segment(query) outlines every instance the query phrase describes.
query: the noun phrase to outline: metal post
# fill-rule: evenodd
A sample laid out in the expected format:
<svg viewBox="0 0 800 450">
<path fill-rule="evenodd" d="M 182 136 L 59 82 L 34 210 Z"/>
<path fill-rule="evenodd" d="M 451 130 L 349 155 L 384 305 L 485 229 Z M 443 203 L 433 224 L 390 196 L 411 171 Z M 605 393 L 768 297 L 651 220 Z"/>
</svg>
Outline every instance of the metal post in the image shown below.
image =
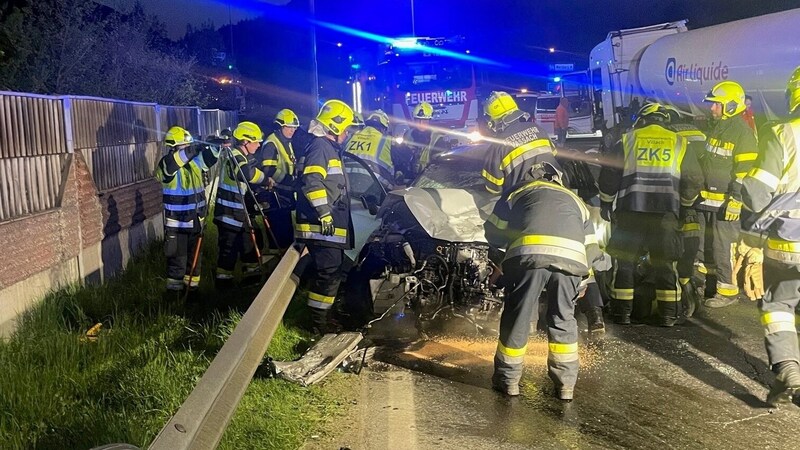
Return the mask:
<svg viewBox="0 0 800 450">
<path fill-rule="evenodd" d="M 309 9 L 311 29 L 312 75 L 312 107 L 310 113 L 313 117 L 316 114 L 319 102 L 319 80 L 317 54 L 316 32 L 315 17 L 315 0 L 309 0 Z"/>
<path fill-rule="evenodd" d="M 411 8 L 411 29 L 412 37 L 416 37 L 415 26 L 415 17 L 414 4 L 414 0 L 410 0 Z"/>
</svg>

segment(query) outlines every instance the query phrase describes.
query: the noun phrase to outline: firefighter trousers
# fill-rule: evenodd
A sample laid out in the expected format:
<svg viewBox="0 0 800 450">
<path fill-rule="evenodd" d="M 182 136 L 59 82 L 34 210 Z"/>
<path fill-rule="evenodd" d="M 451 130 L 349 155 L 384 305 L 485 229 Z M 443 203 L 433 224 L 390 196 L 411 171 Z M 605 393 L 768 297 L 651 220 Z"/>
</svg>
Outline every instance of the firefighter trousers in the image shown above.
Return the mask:
<svg viewBox="0 0 800 450">
<path fill-rule="evenodd" d="M 509 386 L 517 385 L 521 379 L 524 359 L 530 331 L 530 322 L 536 322 L 540 295 L 546 287 L 546 310 L 548 342 L 548 374 L 558 388 L 564 387 L 571 388 L 575 386 L 579 369 L 578 352 L 578 331 L 577 322 L 574 316 L 575 304 L 581 277 L 571 275 L 543 268 L 531 269 L 517 266 L 509 268 L 505 267 L 509 283 L 506 288 L 509 293 L 506 299 L 500 322 L 500 337 L 494 361 L 494 378 L 499 383 Z"/>
<path fill-rule="evenodd" d="M 344 250 L 312 243 L 308 243 L 309 259 L 303 274 L 310 277 L 308 284 L 309 291 L 307 304 L 311 309 L 313 326 L 320 330 L 325 330 L 327 323 L 329 312 L 333 304 L 343 277 L 342 268 L 344 257 Z"/>
<path fill-rule="evenodd" d="M 245 274 L 257 271 L 259 264 L 253 242 L 249 231 L 221 226 L 218 229 L 218 256 L 216 274 L 218 280 L 232 279 L 236 263 L 240 258 L 243 264 L 242 268 Z M 259 239 L 260 233 L 256 232 L 256 241 L 260 246 Z"/>
<path fill-rule="evenodd" d="M 649 314 L 651 299 L 641 295 L 641 286 L 637 286 L 637 268 L 640 256 L 648 253 L 655 287 L 655 296 L 658 301 L 659 312 L 662 318 L 677 319 L 680 305 L 680 293 L 675 262 L 681 254 L 681 242 L 679 233 L 677 216 L 672 213 L 663 214 L 653 213 L 623 212 L 617 214 L 617 219 L 609 244 L 609 252 L 617 258 L 617 268 L 614 279 L 614 314 L 618 316 L 632 316 L 641 320 Z"/>
<path fill-rule="evenodd" d="M 738 294 L 738 288 L 736 276 L 733 272 L 735 249 L 740 235 L 740 221 L 727 221 L 720 219 L 725 216 L 723 211 L 698 211 L 698 231 L 691 234 L 691 238 L 684 238 L 685 250 L 678 265 L 680 279 L 687 279 L 692 276 L 694 264 L 696 260 L 702 261 L 708 271 L 706 282 L 709 287 L 708 292 L 716 285 L 716 293 L 727 296 L 734 296 Z"/>
<path fill-rule="evenodd" d="M 270 249 L 285 249 L 292 245 L 294 241 L 294 228 L 292 216 L 292 209 L 282 209 L 265 210 L 265 214 L 275 238 L 274 240 L 268 232 L 268 241 Z"/>
<path fill-rule="evenodd" d="M 589 283 L 587 284 L 585 294 L 577 300 L 577 305 L 579 310 L 584 313 L 591 308 L 603 308 L 604 304 L 599 286 L 594 277 L 591 277 Z"/>
<path fill-rule="evenodd" d="M 796 361 L 800 364 L 800 351 L 798 347 L 798 338 L 795 323 L 795 310 L 800 302 L 800 265 L 792 265 L 765 258 L 763 269 L 765 295 L 759 302 L 759 307 L 761 311 L 761 322 L 765 330 L 765 344 L 769 360 L 771 366 L 783 361 Z"/>
<path fill-rule="evenodd" d="M 199 285 L 201 269 L 201 256 L 198 257 L 194 272 L 190 273 L 192 269 L 192 265 L 197 244 L 200 236 L 200 232 L 185 233 L 167 230 L 165 234 L 165 255 L 167 259 L 167 287 L 171 289 L 183 288 L 184 284 L 194 288 Z"/>
</svg>

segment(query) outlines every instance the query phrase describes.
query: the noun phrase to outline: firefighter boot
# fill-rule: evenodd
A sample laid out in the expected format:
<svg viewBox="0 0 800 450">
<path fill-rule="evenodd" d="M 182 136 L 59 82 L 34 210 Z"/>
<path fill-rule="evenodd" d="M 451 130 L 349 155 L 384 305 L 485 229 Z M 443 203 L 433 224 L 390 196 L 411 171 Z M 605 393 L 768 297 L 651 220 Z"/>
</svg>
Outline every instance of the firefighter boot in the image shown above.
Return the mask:
<svg viewBox="0 0 800 450">
<path fill-rule="evenodd" d="M 790 403 L 794 394 L 800 390 L 800 365 L 795 361 L 783 361 L 776 364 L 773 370 L 777 371 L 776 379 L 767 397 L 766 401 L 771 405 L 776 405 L 780 403 Z"/>
<path fill-rule="evenodd" d="M 556 389 L 556 394 L 559 399 L 566 402 L 571 402 L 574 398 L 574 388 L 562 386 Z"/>
<path fill-rule="evenodd" d="M 588 325 L 588 329 L 591 335 L 601 335 L 605 333 L 605 326 L 604 324 L 602 308 L 598 307 L 589 307 L 585 313 L 587 320 Z"/>
<path fill-rule="evenodd" d="M 506 379 L 495 372 L 492 377 L 492 389 L 510 397 L 520 396 L 520 390 L 518 382 L 511 382 Z"/>
<path fill-rule="evenodd" d="M 682 317 L 686 319 L 691 318 L 701 304 L 703 291 L 694 279 L 690 279 L 687 283 L 681 285 L 681 297 Z"/>
<path fill-rule="evenodd" d="M 705 301 L 704 306 L 711 308 L 720 308 L 729 306 L 734 304 L 738 302 L 738 295 L 728 296 L 718 293 Z"/>
</svg>

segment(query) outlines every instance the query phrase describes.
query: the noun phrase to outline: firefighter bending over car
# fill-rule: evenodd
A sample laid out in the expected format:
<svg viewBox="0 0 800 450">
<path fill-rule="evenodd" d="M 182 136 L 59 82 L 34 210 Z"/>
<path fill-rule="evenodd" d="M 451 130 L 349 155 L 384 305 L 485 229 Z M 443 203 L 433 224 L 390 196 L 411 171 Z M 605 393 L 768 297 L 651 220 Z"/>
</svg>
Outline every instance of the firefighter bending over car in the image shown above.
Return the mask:
<svg viewBox="0 0 800 450">
<path fill-rule="evenodd" d="M 248 276 L 260 275 L 260 261 L 258 261 L 258 250 L 261 246 L 260 232 L 254 229 L 254 224 L 246 205 L 246 198 L 253 193 L 249 190 L 255 185 L 265 185 L 270 181 L 263 171 L 248 160 L 248 156 L 253 155 L 259 148 L 263 139 L 263 133 L 258 125 L 252 122 L 240 122 L 233 132 L 234 143 L 223 167 L 217 191 L 214 213 L 214 222 L 218 228 L 218 256 L 215 281 L 218 288 L 228 288 L 233 282 L 235 265 L 241 258 L 243 275 Z"/>
<path fill-rule="evenodd" d="M 353 248 L 353 229 L 350 214 L 350 200 L 347 186 L 348 182 L 342 162 L 342 146 L 347 136 L 347 128 L 353 123 L 354 113 L 348 105 L 339 100 L 329 100 L 322 107 L 308 130 L 314 136 L 306 150 L 305 155 L 299 165 L 300 177 L 295 234 L 297 241 L 306 244 L 311 261 L 306 274 L 311 276 L 307 303 L 311 310 L 314 332 L 323 333 L 328 330 L 328 316 L 343 277 L 342 270 L 344 250 Z"/>
<path fill-rule="evenodd" d="M 757 285 L 762 272 L 759 262 L 763 259 L 763 283 L 767 288 L 759 305 L 761 312 L 761 321 L 765 331 L 765 343 L 770 365 L 777 377 L 767 397 L 768 404 L 791 402 L 792 396 L 800 390 L 800 351 L 798 345 L 795 310 L 800 302 L 800 164 L 798 160 L 800 154 L 800 67 L 796 67 L 788 82 L 786 92 L 790 118 L 764 129 L 760 137 L 761 151 L 757 160 L 742 181 L 742 198 L 744 205 L 754 213 L 743 224 L 743 236 L 750 247 L 747 257 L 755 269 L 745 272 L 746 283 L 752 277 Z M 751 296 L 758 297 L 760 293 L 756 292 Z"/>
<path fill-rule="evenodd" d="M 561 169 L 555 158 L 555 151 L 547 134 L 535 124 L 527 121 L 529 114 L 519 109 L 513 98 L 505 92 L 492 92 L 485 104 L 484 111 L 489 118 L 489 126 L 493 133 L 493 141 L 488 150 L 486 162 L 482 172 L 486 189 L 493 194 L 500 195 L 517 185 L 526 177 L 531 167 L 542 162 L 548 162 L 561 172 Z"/>
<path fill-rule="evenodd" d="M 346 150 L 362 159 L 370 168 L 377 178 L 387 191 L 394 189 L 395 179 L 395 172 L 392 159 L 392 140 L 389 134 L 389 118 L 386 113 L 379 109 L 367 115 L 366 125 L 362 130 L 358 131 L 347 141 Z"/>
<path fill-rule="evenodd" d="M 268 234 L 269 242 L 269 248 L 265 256 L 273 258 L 280 255 L 281 251 L 288 248 L 294 242 L 294 230 L 292 214 L 296 204 L 295 185 L 295 173 L 296 159 L 292 139 L 300 125 L 298 117 L 292 110 L 284 109 L 277 113 L 275 119 L 278 129 L 267 137 L 256 158 L 260 162 L 262 171 L 273 181 L 267 185 L 268 189 L 260 189 L 256 195 L 260 206 L 264 212 L 271 228 L 273 233 Z"/>
<path fill-rule="evenodd" d="M 540 294 L 545 288 L 547 302 L 548 372 L 555 385 L 556 397 L 569 402 L 573 399 L 579 366 L 578 353 L 578 330 L 574 312 L 581 282 L 589 275 L 591 264 L 599 255 L 595 233 L 589 212 L 581 199 L 561 184 L 560 173 L 551 163 L 543 162 L 530 167 L 526 173 L 518 176 L 518 184 L 508 189 L 496 204 L 493 213 L 484 225 L 488 242 L 494 247 L 506 249 L 502 265 L 507 295 L 500 321 L 500 337 L 494 360 L 493 388 L 509 396 L 520 395 L 519 387 L 532 319 L 537 317 Z"/>
<path fill-rule="evenodd" d="M 167 289 L 177 291 L 187 288 L 194 289 L 199 286 L 201 269 L 200 260 L 193 264 L 193 256 L 196 252 L 203 229 L 203 222 L 208 210 L 203 176 L 217 161 L 219 153 L 218 147 L 197 145 L 189 132 L 178 126 L 173 126 L 167 131 L 164 143 L 170 150 L 159 162 L 155 174 L 156 178 L 162 185 L 162 198 L 164 207 L 165 251 L 167 259 Z"/>
<path fill-rule="evenodd" d="M 408 179 L 413 179 L 430 164 L 432 158 L 448 149 L 446 141 L 446 135 L 432 128 L 430 124 L 433 118 L 433 106 L 427 102 L 423 102 L 415 106 L 412 112 L 413 125 L 403 136 L 402 145 L 396 157 L 396 166 Z"/>
<path fill-rule="evenodd" d="M 608 252 L 617 259 L 618 264 L 614 280 L 613 299 L 614 321 L 620 324 L 630 324 L 632 318 L 641 323 L 650 313 L 651 299 L 641 289 L 637 290 L 636 275 L 637 262 L 644 256 L 648 256 L 654 272 L 656 297 L 661 326 L 672 326 L 678 321 L 680 312 L 680 291 L 675 264 L 680 255 L 679 215 L 686 223 L 695 220 L 689 218 L 695 212 L 690 208 L 699 191 L 702 177 L 695 158 L 687 153 L 687 140 L 667 128 L 670 118 L 669 112 L 659 103 L 646 103 L 639 111 L 632 130 L 625 134 L 612 150 L 609 161 L 602 168 L 599 181 L 602 217 L 612 222 L 612 208 L 615 216 Z"/>
</svg>

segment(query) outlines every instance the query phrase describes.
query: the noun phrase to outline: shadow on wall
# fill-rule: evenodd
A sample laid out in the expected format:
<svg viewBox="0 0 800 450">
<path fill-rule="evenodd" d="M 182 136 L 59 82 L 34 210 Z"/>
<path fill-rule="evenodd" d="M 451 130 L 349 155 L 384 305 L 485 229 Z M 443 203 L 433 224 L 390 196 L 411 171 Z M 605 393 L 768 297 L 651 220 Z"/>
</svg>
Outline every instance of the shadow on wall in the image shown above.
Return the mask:
<svg viewBox="0 0 800 450">
<path fill-rule="evenodd" d="M 121 226 L 119 222 L 119 212 L 117 207 L 117 203 L 113 195 L 109 195 L 107 200 L 108 214 L 108 218 L 104 226 L 103 233 L 104 236 L 101 245 L 101 254 L 103 265 L 103 279 L 107 279 L 122 269 L 123 263 L 123 258 L 120 237 Z"/>
</svg>

